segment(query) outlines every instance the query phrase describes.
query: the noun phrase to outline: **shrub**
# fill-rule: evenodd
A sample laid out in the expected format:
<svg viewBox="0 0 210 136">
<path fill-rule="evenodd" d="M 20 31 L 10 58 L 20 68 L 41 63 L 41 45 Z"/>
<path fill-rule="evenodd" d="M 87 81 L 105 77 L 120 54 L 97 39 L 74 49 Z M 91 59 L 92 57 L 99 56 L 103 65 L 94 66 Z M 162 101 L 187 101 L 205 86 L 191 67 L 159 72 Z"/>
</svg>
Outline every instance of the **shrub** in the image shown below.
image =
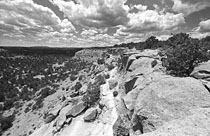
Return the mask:
<svg viewBox="0 0 210 136">
<path fill-rule="evenodd" d="M 106 82 L 104 75 L 100 74 L 95 78 L 95 82 L 99 85 L 105 84 Z"/>
<path fill-rule="evenodd" d="M 100 86 L 96 83 L 92 84 L 89 84 L 85 95 L 83 96 L 83 100 L 86 105 L 87 103 L 87 106 L 91 106 L 95 104 L 100 98 Z"/>
<path fill-rule="evenodd" d="M 70 78 L 71 81 L 74 81 L 78 78 L 74 75 L 71 75 Z"/>
<path fill-rule="evenodd" d="M 56 92 L 54 89 L 50 89 L 49 87 L 46 87 L 44 88 L 40 91 L 38 95 L 40 95 L 39 98 L 42 99 L 46 98 L 47 96 L 51 95 Z"/>
<path fill-rule="evenodd" d="M 157 49 L 159 47 L 158 44 L 159 41 L 158 40 L 155 36 L 152 36 L 148 38 L 145 42 L 146 45 L 145 49 Z"/>
<path fill-rule="evenodd" d="M 75 88 L 75 91 L 77 91 L 81 89 L 82 85 L 80 82 L 77 82 L 74 88 Z"/>
<path fill-rule="evenodd" d="M 11 127 L 12 127 L 13 124 L 11 123 L 14 121 L 15 115 L 7 116 L 9 117 L 3 117 L 1 114 L 0 118 L 0 122 L 1 130 L 4 131 L 5 131 Z M 0 134 L 2 133 L 1 131 Z"/>
<path fill-rule="evenodd" d="M 4 104 L 4 110 L 7 110 L 11 108 L 11 106 L 12 108 L 15 101 L 14 99 L 9 99 L 5 101 Z"/>
<path fill-rule="evenodd" d="M 105 74 L 105 79 L 109 79 L 110 77 L 110 75 L 109 74 Z"/>
<path fill-rule="evenodd" d="M 105 63 L 105 60 L 102 58 L 98 58 L 97 63 L 100 65 Z"/>
<path fill-rule="evenodd" d="M 116 91 L 115 92 L 114 90 L 113 95 L 115 98 L 118 94 L 118 92 Z"/>
<path fill-rule="evenodd" d="M 196 65 L 201 62 L 207 61 L 209 57 L 207 52 L 202 46 L 199 42 L 199 40 L 193 39 L 189 37 L 189 35 L 181 33 L 181 34 L 174 35 L 173 37 L 169 38 L 168 42 L 170 46 L 170 47 L 166 52 L 167 60 L 166 58 L 167 63 L 166 67 L 168 72 L 173 75 L 182 77 L 185 76 L 189 76 L 190 74 L 193 70 Z"/>
<path fill-rule="evenodd" d="M 151 64 L 152 68 L 156 66 L 157 64 L 157 60 L 154 60 L 154 62 L 153 60 Z"/>
<path fill-rule="evenodd" d="M 30 110 L 29 106 L 28 108 L 27 106 L 24 111 L 26 113 L 28 113 Z"/>
<path fill-rule="evenodd" d="M 43 99 L 38 99 L 34 105 L 32 106 L 32 110 L 36 110 L 43 107 Z"/>
</svg>

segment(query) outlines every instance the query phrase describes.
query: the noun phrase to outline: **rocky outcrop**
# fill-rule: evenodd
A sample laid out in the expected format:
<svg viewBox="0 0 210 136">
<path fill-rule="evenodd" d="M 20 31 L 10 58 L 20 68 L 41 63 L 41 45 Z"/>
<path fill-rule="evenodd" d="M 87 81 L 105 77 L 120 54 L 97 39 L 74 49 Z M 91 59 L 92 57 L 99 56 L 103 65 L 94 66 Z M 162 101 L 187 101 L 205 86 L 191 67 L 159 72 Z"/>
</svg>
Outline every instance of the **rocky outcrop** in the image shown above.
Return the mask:
<svg viewBox="0 0 210 136">
<path fill-rule="evenodd" d="M 55 130 L 56 132 L 60 131 L 61 127 L 62 129 L 64 124 L 65 124 L 66 120 L 66 116 L 63 114 L 62 114 L 58 117 L 57 117 L 54 123 L 54 127 L 57 128 Z"/>
<path fill-rule="evenodd" d="M 126 125 L 127 124 L 124 124 L 122 119 L 120 118 L 122 117 L 118 117 L 118 118 L 115 123 L 113 127 L 113 136 L 129 136 L 129 130 Z"/>
<path fill-rule="evenodd" d="M 166 123 L 157 130 L 152 132 L 143 134 L 142 136 L 209 136 L 210 132 L 209 126 L 210 124 L 210 108 L 203 108 L 199 109 L 195 109 L 191 110 L 191 115 L 183 115 L 183 117 Z"/>
<path fill-rule="evenodd" d="M 158 50 L 146 50 L 142 52 L 138 51 L 129 52 L 124 54 L 122 68 L 124 70 L 117 73 L 117 68 L 107 72 L 110 76 L 110 77 L 103 80 L 103 84 L 100 84 L 100 94 L 99 105 L 94 105 L 88 109 L 81 99 L 74 98 L 62 107 L 56 115 L 56 118 L 51 121 L 40 129 L 43 132 L 33 136 L 40 136 L 38 135 L 48 136 L 52 130 L 62 136 L 70 135 L 77 136 L 83 136 L 87 135 L 94 136 L 135 136 L 139 135 L 146 136 L 191 136 L 196 135 L 208 136 L 210 133 L 210 101 L 209 84 L 207 76 L 194 76 L 197 75 L 192 73 L 193 77 L 187 77 L 183 78 L 170 76 L 166 74 L 165 69 L 162 65 L 161 58 L 158 54 Z M 202 73 L 202 70 L 198 70 L 197 74 Z M 197 80 L 199 79 L 206 79 L 204 80 Z M 207 67 L 205 71 L 208 71 Z"/>
<path fill-rule="evenodd" d="M 84 121 L 87 122 L 93 122 L 96 118 L 98 114 L 98 110 L 97 109 L 93 109 L 95 110 L 91 111 L 91 113 L 84 117 Z"/>
<path fill-rule="evenodd" d="M 46 118 L 44 120 L 45 123 L 49 123 L 53 121 L 56 117 L 56 116 L 52 114 L 48 114 L 47 116 L 46 114 Z"/>
<path fill-rule="evenodd" d="M 129 68 L 130 70 L 125 74 L 126 84 L 130 85 L 130 87 L 126 87 L 125 94 L 126 94 L 123 98 L 126 106 L 130 111 L 134 110 L 134 114 L 131 120 L 131 125 L 134 132 L 139 131 L 146 136 L 151 134 L 153 136 L 160 135 L 187 135 L 185 132 L 189 133 L 188 127 L 191 129 L 200 129 L 204 130 L 204 133 L 196 133 L 197 135 L 202 134 L 207 135 L 210 129 L 202 126 L 196 127 L 195 124 L 199 125 L 199 122 L 194 123 L 193 120 L 198 120 L 193 118 L 198 115 L 197 111 L 204 117 L 200 120 L 204 121 L 204 124 L 209 124 L 209 120 L 203 119 L 209 116 L 206 111 L 210 105 L 210 94 L 207 87 L 204 86 L 202 82 L 196 79 L 190 77 L 182 78 L 169 76 L 164 73 L 164 69 L 161 65 L 160 58 L 156 54 L 151 56 L 141 53 L 141 55 L 134 54 L 139 57 L 133 61 Z M 178 134 L 174 134 L 173 130 L 174 131 L 178 131 L 178 128 L 182 129 L 181 126 L 184 130 L 183 132 L 179 131 Z M 167 126 L 166 124 L 170 124 L 171 126 L 170 130 L 166 130 Z M 132 84 L 127 84 L 130 82 L 135 78 L 135 82 L 132 82 Z M 187 121 L 189 124 L 187 127 L 182 125 L 187 125 Z M 177 121 L 182 121 L 181 125 Z M 194 135 L 191 132 L 190 135 Z M 143 119 L 140 117 L 145 117 Z M 183 119 L 186 121 L 181 120 Z"/>
<path fill-rule="evenodd" d="M 203 79 L 209 81 L 210 81 L 210 61 L 206 62 L 200 64 L 196 67 L 194 69 L 192 73 L 191 72 L 191 76 L 197 79 Z"/>
<path fill-rule="evenodd" d="M 69 110 L 66 115 L 67 118 L 71 117 L 75 117 L 82 113 L 83 111 L 87 109 L 87 105 L 83 102 L 80 102 L 80 103 L 76 105 Z"/>
</svg>

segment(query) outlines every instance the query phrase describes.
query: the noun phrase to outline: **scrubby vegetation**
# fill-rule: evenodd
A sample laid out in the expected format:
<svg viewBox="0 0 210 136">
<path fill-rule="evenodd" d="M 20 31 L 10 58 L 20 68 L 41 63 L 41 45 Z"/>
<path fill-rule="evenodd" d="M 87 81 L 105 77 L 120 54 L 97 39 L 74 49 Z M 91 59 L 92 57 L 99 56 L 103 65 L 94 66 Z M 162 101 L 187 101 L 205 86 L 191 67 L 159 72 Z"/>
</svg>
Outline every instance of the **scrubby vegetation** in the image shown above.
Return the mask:
<svg viewBox="0 0 210 136">
<path fill-rule="evenodd" d="M 86 93 L 83 97 L 83 100 L 86 105 L 87 103 L 88 108 L 89 107 L 93 105 L 95 105 L 95 104 L 100 98 L 100 85 L 96 83 L 90 83 L 88 86 L 87 91 L 86 89 Z"/>
<path fill-rule="evenodd" d="M 72 81 L 76 80 L 77 78 L 78 71 L 88 68 L 92 66 L 92 62 L 84 61 L 78 58 L 72 58 L 76 50 L 66 49 L 55 49 L 47 48 L 41 49 L 37 48 L 7 47 L 9 48 L 4 47 L 0 53 L 0 116 L 3 116 L 4 111 L 9 110 L 13 108 L 14 113 L 18 113 L 23 105 L 28 101 L 32 100 L 36 101 L 29 106 L 24 109 L 25 113 L 41 108 L 43 106 L 43 102 L 46 97 L 56 92 L 59 82 L 64 80 L 67 78 L 71 78 Z M 0 126 L 3 131 L 11 126 L 10 124 L 6 125 L 4 124 Z M 10 123 L 12 123 L 11 118 L 5 116 L 4 120 L 2 117 L 1 122 L 10 119 Z M 77 84 L 77 89 L 79 89 L 81 85 Z"/>
<path fill-rule="evenodd" d="M 115 47 L 122 47 L 135 48 L 139 50 L 150 49 L 159 49 L 163 52 L 160 52 L 161 56 L 166 56 L 166 59 L 163 59 L 163 63 L 166 68 L 168 73 L 172 75 L 182 77 L 189 76 L 190 74 L 193 70 L 195 66 L 202 62 L 208 61 L 210 57 L 209 58 L 210 42 L 210 35 L 205 38 L 201 39 L 202 40 L 192 38 L 187 34 L 183 33 L 179 33 L 172 36 L 167 40 L 165 41 L 159 41 L 156 37 L 152 36 L 148 38 L 145 42 L 133 43 L 115 45 Z M 155 62 L 154 64 L 153 62 L 152 67 L 155 66 Z"/>
<path fill-rule="evenodd" d="M 181 33 L 183 34 L 178 34 L 168 39 L 167 44 L 168 42 L 169 47 L 166 51 L 167 60 L 167 64 L 166 67 L 170 74 L 178 76 L 189 76 L 193 70 L 196 65 L 201 62 L 208 61 L 209 57 L 209 53 L 207 51 L 207 47 L 203 46 L 203 43 L 197 39 L 193 39 L 188 36 L 190 35 L 185 34 Z"/>
<path fill-rule="evenodd" d="M 3 117 L 1 114 L 0 119 L 0 127 L 1 125 L 0 130 L 0 135 L 2 135 L 3 131 L 4 131 L 10 128 L 13 124 L 12 123 L 15 117 L 14 115 L 9 116 L 7 117 Z"/>
<path fill-rule="evenodd" d="M 97 76 L 96 77 L 94 81 L 94 83 L 89 83 L 88 85 L 88 89 L 87 87 L 86 93 L 83 97 L 83 100 L 89 107 L 95 105 L 95 103 L 99 101 L 100 97 L 100 85 L 102 85 L 106 83 L 105 78 L 105 76 L 101 74 L 100 74 Z"/>
</svg>

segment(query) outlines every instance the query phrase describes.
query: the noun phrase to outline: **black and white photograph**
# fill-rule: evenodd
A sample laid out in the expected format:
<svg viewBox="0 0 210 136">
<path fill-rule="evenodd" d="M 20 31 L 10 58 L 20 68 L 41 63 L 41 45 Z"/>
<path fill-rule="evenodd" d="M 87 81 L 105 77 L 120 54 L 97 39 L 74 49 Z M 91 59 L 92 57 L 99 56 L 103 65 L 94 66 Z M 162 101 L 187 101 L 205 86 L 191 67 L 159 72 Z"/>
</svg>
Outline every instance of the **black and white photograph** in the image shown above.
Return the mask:
<svg viewBox="0 0 210 136">
<path fill-rule="evenodd" d="M 0 136 L 210 136 L 210 0 L 0 0 Z"/>
</svg>

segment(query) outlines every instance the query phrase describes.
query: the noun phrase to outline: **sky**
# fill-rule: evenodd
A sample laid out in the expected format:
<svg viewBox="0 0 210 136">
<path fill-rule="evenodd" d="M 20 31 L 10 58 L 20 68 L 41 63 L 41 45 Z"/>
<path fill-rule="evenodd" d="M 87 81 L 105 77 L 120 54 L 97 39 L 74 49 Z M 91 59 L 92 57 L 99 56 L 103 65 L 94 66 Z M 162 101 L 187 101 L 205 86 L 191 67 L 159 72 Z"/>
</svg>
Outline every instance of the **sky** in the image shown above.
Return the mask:
<svg viewBox="0 0 210 136">
<path fill-rule="evenodd" d="M 210 35 L 210 0 L 0 0 L 0 46 L 41 46 L 64 47 L 81 47 L 104 46 L 111 46 L 115 44 L 144 41 L 151 36 L 155 36 L 160 40 L 165 40 L 173 34 L 182 32 L 187 33 L 194 38 L 201 38 Z"/>
</svg>

